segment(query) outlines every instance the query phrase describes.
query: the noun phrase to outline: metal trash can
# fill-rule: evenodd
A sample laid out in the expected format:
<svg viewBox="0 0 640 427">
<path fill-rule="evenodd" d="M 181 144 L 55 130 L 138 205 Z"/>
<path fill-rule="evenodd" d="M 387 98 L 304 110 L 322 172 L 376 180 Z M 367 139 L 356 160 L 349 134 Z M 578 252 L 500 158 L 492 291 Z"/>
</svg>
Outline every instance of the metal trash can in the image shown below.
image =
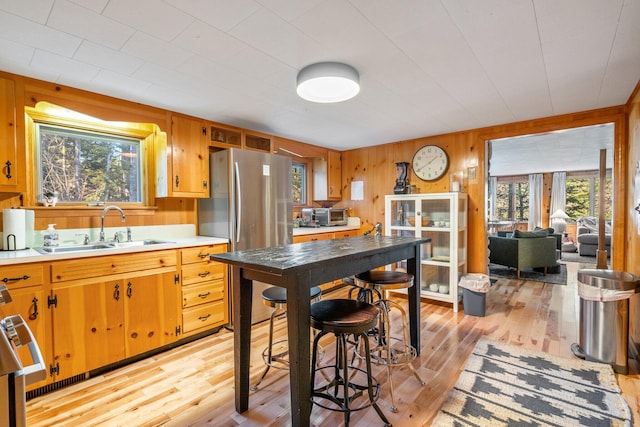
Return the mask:
<svg viewBox="0 0 640 427">
<path fill-rule="evenodd" d="M 578 271 L 578 289 L 580 298 L 579 311 L 579 342 L 572 344 L 571 349 L 576 356 L 586 360 L 610 364 L 616 373 L 628 374 L 629 309 L 629 299 L 636 296 L 640 279 L 631 273 L 611 270 L 597 269 L 583 269 Z"/>
</svg>

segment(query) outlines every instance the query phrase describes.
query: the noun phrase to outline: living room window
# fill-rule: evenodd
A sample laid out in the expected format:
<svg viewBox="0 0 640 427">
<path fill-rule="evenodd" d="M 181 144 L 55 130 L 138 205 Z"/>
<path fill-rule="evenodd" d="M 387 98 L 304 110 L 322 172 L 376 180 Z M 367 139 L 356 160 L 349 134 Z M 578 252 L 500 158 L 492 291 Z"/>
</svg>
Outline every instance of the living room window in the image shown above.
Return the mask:
<svg viewBox="0 0 640 427">
<path fill-rule="evenodd" d="M 575 172 L 567 174 L 566 185 L 566 207 L 565 211 L 570 218 L 574 220 L 581 217 L 593 216 L 598 216 L 599 208 L 599 171 L 592 171 L 590 172 Z M 605 218 L 612 218 L 612 210 L 613 202 L 612 198 L 613 188 L 613 183 L 611 177 L 611 170 L 608 170 L 605 185 Z"/>
<path fill-rule="evenodd" d="M 496 188 L 496 219 L 500 220 L 517 221 L 515 222 L 527 221 L 529 216 L 529 186 L 528 177 L 524 176 L 513 176 L 509 177 L 499 177 Z"/>
</svg>

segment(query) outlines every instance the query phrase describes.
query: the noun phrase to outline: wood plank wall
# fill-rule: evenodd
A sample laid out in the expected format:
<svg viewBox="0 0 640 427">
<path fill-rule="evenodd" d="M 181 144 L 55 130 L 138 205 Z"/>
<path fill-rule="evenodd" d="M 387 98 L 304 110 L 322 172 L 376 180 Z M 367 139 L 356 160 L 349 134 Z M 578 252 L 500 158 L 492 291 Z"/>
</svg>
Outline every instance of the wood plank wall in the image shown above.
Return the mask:
<svg viewBox="0 0 640 427">
<path fill-rule="evenodd" d="M 634 209 L 640 204 L 640 84 L 639 82 L 628 104 L 628 146 L 627 165 L 629 172 L 628 178 L 626 182 L 627 186 L 626 197 L 626 210 L 629 216 L 628 232 L 625 240 L 627 249 L 626 264 L 624 270 L 640 276 L 640 236 L 640 213 Z M 638 329 L 640 332 L 640 318 L 639 320 Z"/>
<path fill-rule="evenodd" d="M 614 172 L 615 185 L 614 204 L 614 240 L 620 242 L 625 240 L 625 195 L 627 165 L 626 160 L 626 119 L 624 106 L 608 108 L 502 125 L 410 140 L 359 149 L 344 151 L 342 157 L 343 201 L 338 205 L 350 208 L 352 215 L 360 217 L 363 222 L 362 229 L 368 229 L 377 222 L 384 222 L 384 195 L 393 193 L 395 178 L 395 162 L 411 162 L 414 154 L 421 147 L 428 144 L 438 145 L 446 150 L 450 158 L 450 171 L 464 171 L 464 189 L 469 195 L 469 240 L 468 245 L 469 261 L 468 270 L 473 273 L 486 271 L 487 243 L 485 224 L 485 178 L 487 174 L 487 161 L 486 144 L 487 140 L 611 122 L 615 123 Z M 432 183 L 422 182 L 411 172 L 410 184 L 416 184 L 420 192 L 449 192 L 449 177 L 445 176 L 440 180 Z M 351 181 L 364 181 L 364 201 L 351 201 Z M 624 265 L 624 250 L 621 244 L 614 251 L 613 267 L 620 268 Z M 468 169 L 477 165 L 476 179 L 468 179 Z M 527 161 L 514 157 L 514 161 Z M 545 193 L 550 196 L 550 187 Z"/>
<path fill-rule="evenodd" d="M 336 205 L 350 208 L 350 214 L 362 217 L 362 230 L 367 230 L 378 221 L 384 222 L 384 195 L 392 194 L 395 181 L 395 163 L 402 161 L 411 162 L 414 153 L 423 145 L 434 144 L 446 149 L 450 158 L 450 171 L 464 171 L 464 189 L 469 193 L 469 271 L 484 271 L 487 255 L 486 249 L 485 212 L 486 140 L 610 122 L 615 123 L 614 172 L 615 187 L 614 202 L 614 240 L 629 245 L 615 245 L 613 268 L 622 269 L 629 267 L 640 273 L 640 266 L 631 260 L 639 259 L 640 251 L 638 216 L 633 216 L 629 213 L 638 202 L 640 191 L 634 181 L 635 165 L 640 159 L 640 106 L 640 96 L 637 89 L 628 105 L 583 112 L 396 142 L 360 149 L 344 151 L 342 155 L 342 167 L 343 201 Z M 106 120 L 117 120 L 156 123 L 170 137 L 170 111 L 25 77 L 0 72 L 3 76 L 16 80 L 18 115 L 24 115 L 23 106 L 33 106 L 39 101 L 46 101 Z M 184 224 L 197 223 L 197 203 L 191 199 L 157 199 L 155 209 L 139 210 L 126 217 L 129 225 Z M 54 215 L 59 228 L 95 227 L 100 209 L 77 211 L 65 210 L 47 211 L 42 208 L 36 214 L 36 229 L 44 229 Z M 275 137 L 274 148 L 281 146 L 301 154 L 313 156 L 324 149 L 304 143 Z M 449 176 L 433 183 L 422 182 L 411 173 L 411 184 L 416 184 L 420 192 L 443 192 L 449 190 Z M 21 194 L 0 193 L 0 209 L 22 206 Z M 351 181 L 364 180 L 364 201 L 351 201 Z M 477 167 L 476 179 L 469 179 L 468 172 L 470 167 Z M 632 125 L 627 128 L 627 113 Z M 629 249 L 629 256 L 625 257 L 625 246 Z M 24 139 L 24 129 L 17 134 Z"/>
</svg>

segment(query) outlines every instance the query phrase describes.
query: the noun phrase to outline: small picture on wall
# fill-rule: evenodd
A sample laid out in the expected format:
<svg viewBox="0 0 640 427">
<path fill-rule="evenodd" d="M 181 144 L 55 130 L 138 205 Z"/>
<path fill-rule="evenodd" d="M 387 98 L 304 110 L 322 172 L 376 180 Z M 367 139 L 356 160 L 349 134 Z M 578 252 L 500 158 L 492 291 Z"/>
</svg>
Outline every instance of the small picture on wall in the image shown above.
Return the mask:
<svg viewBox="0 0 640 427">
<path fill-rule="evenodd" d="M 475 180 L 477 176 L 477 167 L 469 167 L 468 170 L 468 179 L 473 179 Z"/>
</svg>

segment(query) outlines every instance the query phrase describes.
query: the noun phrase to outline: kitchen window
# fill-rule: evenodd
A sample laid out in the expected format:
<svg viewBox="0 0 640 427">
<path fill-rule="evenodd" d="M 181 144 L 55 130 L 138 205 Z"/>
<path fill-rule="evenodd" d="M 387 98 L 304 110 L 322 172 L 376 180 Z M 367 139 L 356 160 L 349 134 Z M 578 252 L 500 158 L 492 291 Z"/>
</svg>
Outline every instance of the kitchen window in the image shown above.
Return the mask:
<svg viewBox="0 0 640 427">
<path fill-rule="evenodd" d="M 303 205 L 307 203 L 307 193 L 306 189 L 307 185 L 307 168 L 306 164 L 293 162 L 292 165 L 292 184 L 293 200 L 293 204 L 298 204 Z"/>
<path fill-rule="evenodd" d="M 35 123 L 36 135 L 39 189 L 43 192 L 57 192 L 59 203 L 142 203 L 142 140 L 135 138 L 104 133 L 86 129 L 79 129 L 40 123 Z"/>
</svg>

